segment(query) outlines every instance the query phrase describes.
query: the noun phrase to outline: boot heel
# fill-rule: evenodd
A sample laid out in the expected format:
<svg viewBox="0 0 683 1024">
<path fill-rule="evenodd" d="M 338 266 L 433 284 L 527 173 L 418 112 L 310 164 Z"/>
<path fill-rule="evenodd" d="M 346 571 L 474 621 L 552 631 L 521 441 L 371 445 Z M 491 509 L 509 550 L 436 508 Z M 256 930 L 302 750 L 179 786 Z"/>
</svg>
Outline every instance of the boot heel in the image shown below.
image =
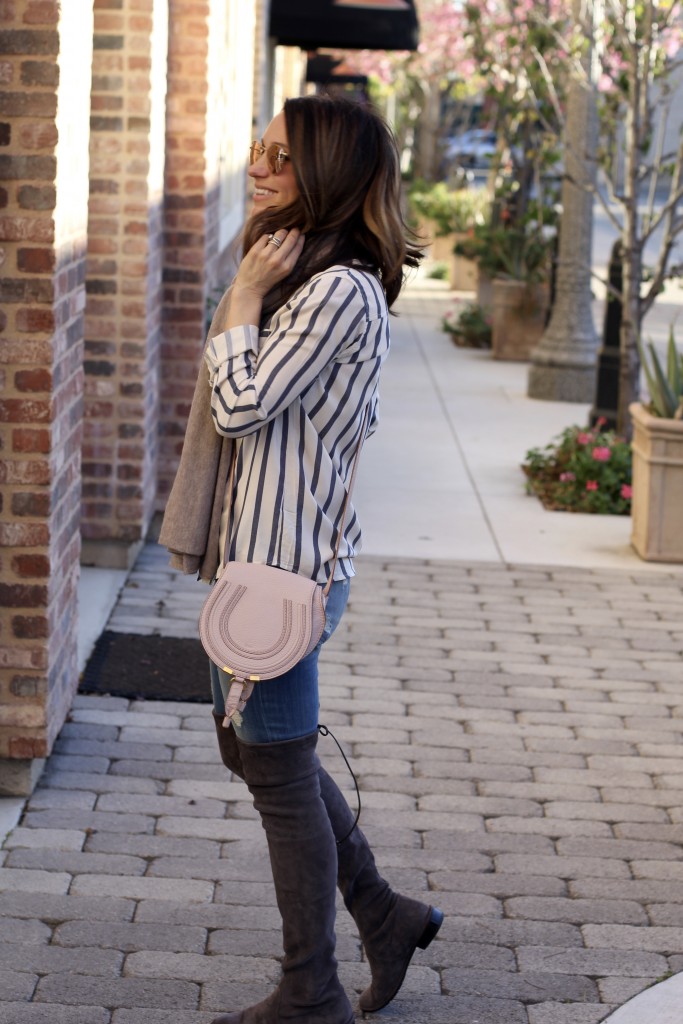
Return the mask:
<svg viewBox="0 0 683 1024">
<path fill-rule="evenodd" d="M 426 949 L 438 933 L 444 919 L 444 913 L 436 907 L 431 907 L 430 916 L 426 926 L 417 944 L 420 949 Z"/>
</svg>

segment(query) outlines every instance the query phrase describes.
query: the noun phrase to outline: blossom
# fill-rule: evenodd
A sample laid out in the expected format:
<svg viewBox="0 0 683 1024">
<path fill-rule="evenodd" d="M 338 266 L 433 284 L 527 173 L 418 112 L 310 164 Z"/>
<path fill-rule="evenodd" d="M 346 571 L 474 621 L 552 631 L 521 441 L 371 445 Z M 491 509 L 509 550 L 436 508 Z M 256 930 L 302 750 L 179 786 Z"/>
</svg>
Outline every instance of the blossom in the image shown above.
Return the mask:
<svg viewBox="0 0 683 1024">
<path fill-rule="evenodd" d="M 599 487 L 598 481 L 592 480 L 588 480 L 586 483 L 586 491 L 598 491 Z"/>
<path fill-rule="evenodd" d="M 632 498 L 632 486 L 628 484 L 624 483 L 621 488 L 620 493 L 621 497 L 627 500 Z"/>
<path fill-rule="evenodd" d="M 590 443 L 594 440 L 594 434 L 586 432 L 581 432 L 577 434 L 577 443 L 582 445 L 586 445 Z"/>
<path fill-rule="evenodd" d="M 567 471 L 561 473 L 559 478 L 561 482 L 570 482 L 576 479 L 574 472 Z"/>
<path fill-rule="evenodd" d="M 592 451 L 592 457 L 595 461 L 604 462 L 608 461 L 611 457 L 611 449 L 607 446 L 595 446 Z"/>
</svg>

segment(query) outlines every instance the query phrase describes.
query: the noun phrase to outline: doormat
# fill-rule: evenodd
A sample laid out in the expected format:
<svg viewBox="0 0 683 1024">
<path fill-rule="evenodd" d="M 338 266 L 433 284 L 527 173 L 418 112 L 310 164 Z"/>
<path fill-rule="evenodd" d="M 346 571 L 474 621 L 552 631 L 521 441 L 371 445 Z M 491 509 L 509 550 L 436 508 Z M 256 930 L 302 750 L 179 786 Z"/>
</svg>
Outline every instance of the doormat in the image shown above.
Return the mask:
<svg viewBox="0 0 683 1024">
<path fill-rule="evenodd" d="M 211 703 L 211 693 L 208 658 L 199 640 L 104 631 L 98 640 L 84 670 L 79 687 L 79 693 L 104 694 L 134 699 L 181 701 Z"/>
</svg>

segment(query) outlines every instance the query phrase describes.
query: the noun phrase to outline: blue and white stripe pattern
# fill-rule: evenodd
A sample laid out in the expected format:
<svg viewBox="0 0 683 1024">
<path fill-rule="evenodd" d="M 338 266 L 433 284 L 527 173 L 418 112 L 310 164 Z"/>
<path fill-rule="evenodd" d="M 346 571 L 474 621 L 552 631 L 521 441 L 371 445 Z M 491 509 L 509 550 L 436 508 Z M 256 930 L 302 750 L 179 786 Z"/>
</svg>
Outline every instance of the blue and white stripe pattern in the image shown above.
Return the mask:
<svg viewBox="0 0 683 1024">
<path fill-rule="evenodd" d="M 376 275 L 353 267 L 334 266 L 316 275 L 298 289 L 261 330 L 251 325 L 235 327 L 212 339 L 205 353 L 212 391 L 211 403 L 216 431 L 236 439 L 237 453 L 229 560 L 259 562 L 296 572 L 322 583 L 328 578 L 352 463 L 367 406 L 371 409 L 369 433 L 376 426 L 380 367 L 389 350 L 389 316 L 384 292 Z M 337 580 L 354 575 L 352 557 L 360 550 L 361 530 L 351 502 L 348 508 L 335 576 Z M 226 543 L 228 498 L 226 494 L 221 535 L 221 553 Z"/>
</svg>

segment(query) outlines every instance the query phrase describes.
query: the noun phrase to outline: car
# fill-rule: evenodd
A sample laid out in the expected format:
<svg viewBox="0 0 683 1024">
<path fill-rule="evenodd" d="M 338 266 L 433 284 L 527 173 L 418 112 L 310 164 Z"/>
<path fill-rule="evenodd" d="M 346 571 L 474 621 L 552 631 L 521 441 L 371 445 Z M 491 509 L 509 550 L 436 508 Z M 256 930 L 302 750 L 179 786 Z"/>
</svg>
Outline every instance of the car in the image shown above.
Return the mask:
<svg viewBox="0 0 683 1024">
<path fill-rule="evenodd" d="M 450 139 L 446 148 L 446 155 L 448 159 L 463 167 L 475 168 L 488 167 L 497 149 L 498 141 L 496 133 L 488 129 L 470 129 Z"/>
</svg>

